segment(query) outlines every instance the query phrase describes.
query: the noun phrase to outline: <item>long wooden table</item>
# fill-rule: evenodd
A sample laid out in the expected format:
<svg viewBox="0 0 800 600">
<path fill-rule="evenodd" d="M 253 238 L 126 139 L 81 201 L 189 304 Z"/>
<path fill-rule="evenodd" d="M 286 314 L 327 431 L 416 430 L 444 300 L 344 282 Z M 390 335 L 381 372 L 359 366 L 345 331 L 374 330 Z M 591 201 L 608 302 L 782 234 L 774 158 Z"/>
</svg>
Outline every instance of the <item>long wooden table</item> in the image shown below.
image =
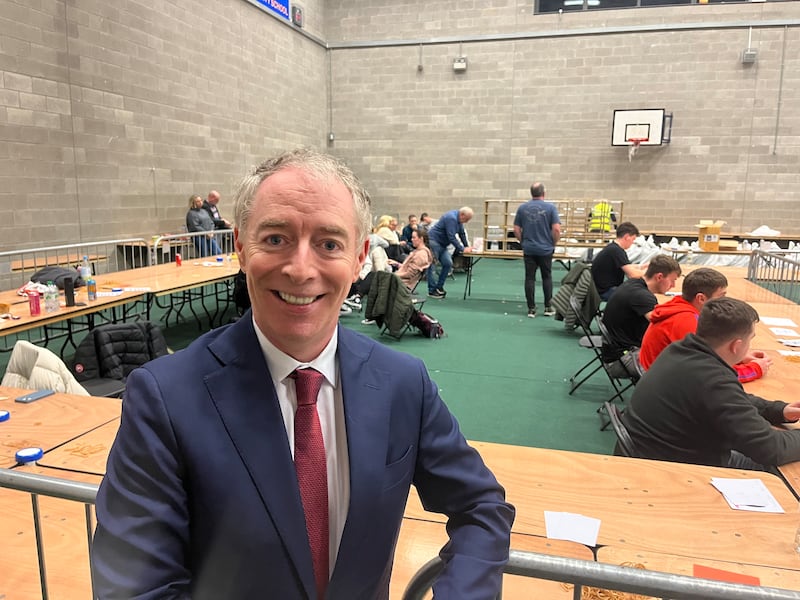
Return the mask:
<svg viewBox="0 0 800 600">
<path fill-rule="evenodd" d="M 597 544 L 713 559 L 800 570 L 800 560 L 793 548 L 794 532 L 797 527 L 798 503 L 786 485 L 776 476 L 765 473 L 647 460 L 476 442 L 474 446 L 506 489 L 508 500 L 518 508 L 513 532 L 529 535 L 545 536 L 544 510 L 574 512 L 602 520 Z M 757 478 L 762 480 L 784 509 L 784 515 L 731 510 L 720 493 L 709 484 L 711 476 L 744 479 Z M 421 519 L 444 520 L 442 515 L 426 512 L 413 490 L 405 515 Z"/>
<path fill-rule="evenodd" d="M 597 561 L 608 564 L 632 566 L 638 566 L 651 570 L 687 576 L 694 576 L 694 566 L 697 565 L 758 578 L 761 586 L 765 586 L 793 590 L 800 590 L 800 571 L 767 566 L 753 565 L 741 562 L 728 562 L 659 553 L 620 547 L 615 545 L 610 545 L 597 550 Z"/>
<path fill-rule="evenodd" d="M 7 410 L 10 414 L 9 420 L 0 423 L 0 467 L 7 468 L 16 464 L 15 453 L 22 448 L 31 447 L 40 447 L 44 452 L 48 452 L 69 441 L 79 437 L 89 431 L 119 418 L 121 411 L 121 400 L 113 398 L 99 398 L 58 393 L 27 404 L 18 403 L 13 400 L 29 391 L 14 388 L 0 387 L 0 410 Z"/>
<path fill-rule="evenodd" d="M 139 301 L 146 302 L 146 311 L 148 319 L 151 305 L 157 298 L 190 291 L 208 285 L 224 282 L 235 276 L 239 269 L 238 261 L 218 263 L 214 256 L 200 261 L 187 261 L 180 267 L 170 263 L 99 275 L 95 277 L 99 295 L 96 300 L 89 301 L 86 286 L 79 288 L 75 291 L 75 299 L 81 306 L 67 307 L 62 304 L 57 312 L 45 313 L 42 300 L 41 315 L 30 316 L 27 298 L 18 295 L 15 290 L 0 291 L 0 303 L 11 304 L 11 314 L 16 318 L 0 320 L 0 336 L 20 333 L 32 329 L 70 321 L 78 317 L 92 315 L 107 309 L 111 309 Z M 206 313 L 211 321 L 214 317 L 205 305 L 204 298 L 201 298 Z M 114 292 L 114 288 L 120 288 L 120 292 Z"/>
</svg>

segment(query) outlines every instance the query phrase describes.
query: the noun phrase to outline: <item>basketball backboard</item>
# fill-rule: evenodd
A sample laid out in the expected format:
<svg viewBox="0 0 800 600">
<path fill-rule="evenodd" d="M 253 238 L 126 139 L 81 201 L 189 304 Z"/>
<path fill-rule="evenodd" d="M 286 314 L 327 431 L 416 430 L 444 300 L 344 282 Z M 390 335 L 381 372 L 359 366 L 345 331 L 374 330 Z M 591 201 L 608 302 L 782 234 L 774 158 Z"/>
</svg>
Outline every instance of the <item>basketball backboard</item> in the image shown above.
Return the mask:
<svg viewBox="0 0 800 600">
<path fill-rule="evenodd" d="M 633 146 L 635 139 L 640 146 L 658 146 L 670 141 L 672 115 L 667 115 L 664 109 L 642 109 L 628 110 L 618 109 L 613 112 L 612 135 L 612 146 Z"/>
</svg>

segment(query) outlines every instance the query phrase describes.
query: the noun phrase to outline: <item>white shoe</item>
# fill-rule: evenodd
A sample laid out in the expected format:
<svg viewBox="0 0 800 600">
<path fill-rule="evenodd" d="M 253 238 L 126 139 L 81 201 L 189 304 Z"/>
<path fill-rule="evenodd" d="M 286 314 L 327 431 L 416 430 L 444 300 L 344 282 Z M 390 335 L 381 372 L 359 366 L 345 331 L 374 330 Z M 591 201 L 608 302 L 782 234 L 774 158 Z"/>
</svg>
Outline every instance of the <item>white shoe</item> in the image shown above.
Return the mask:
<svg viewBox="0 0 800 600">
<path fill-rule="evenodd" d="M 375 320 L 368 319 L 364 319 L 360 322 L 364 325 L 370 325 L 375 324 Z"/>
<path fill-rule="evenodd" d="M 343 304 L 340 308 L 340 315 L 352 313 L 352 309 L 349 305 Z"/>
<path fill-rule="evenodd" d="M 348 306 L 357 310 L 360 310 L 362 306 L 361 303 L 361 299 L 359 295 L 354 295 L 344 300 L 344 303 Z"/>
</svg>

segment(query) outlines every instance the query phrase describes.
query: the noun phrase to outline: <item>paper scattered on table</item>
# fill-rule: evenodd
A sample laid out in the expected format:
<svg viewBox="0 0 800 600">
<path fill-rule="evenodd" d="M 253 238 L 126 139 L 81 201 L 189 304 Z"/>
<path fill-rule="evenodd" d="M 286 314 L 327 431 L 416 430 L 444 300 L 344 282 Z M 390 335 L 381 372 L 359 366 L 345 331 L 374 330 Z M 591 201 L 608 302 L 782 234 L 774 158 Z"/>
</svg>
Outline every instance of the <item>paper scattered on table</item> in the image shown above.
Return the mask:
<svg viewBox="0 0 800 600">
<path fill-rule="evenodd" d="M 794 357 L 800 357 L 800 351 L 792 350 L 779 350 L 778 352 L 780 355 Z"/>
<path fill-rule="evenodd" d="M 203 261 L 205 262 L 201 262 L 202 266 L 208 267 L 225 266 L 225 262 L 217 262 Z"/>
<path fill-rule="evenodd" d="M 800 340 L 796 339 L 791 340 L 787 339 L 778 339 L 778 341 L 784 345 L 791 347 L 800 347 Z"/>
<path fill-rule="evenodd" d="M 772 331 L 774 335 L 778 336 L 791 337 L 800 337 L 800 333 L 793 329 L 777 327 L 769 327 L 770 331 Z"/>
<path fill-rule="evenodd" d="M 557 539 L 577 542 L 589 546 L 596 546 L 601 520 L 573 513 L 548 511 L 544 511 L 546 530 L 546 536 L 551 539 Z"/>
<path fill-rule="evenodd" d="M 711 484 L 722 493 L 724 498 L 733 509 L 759 512 L 784 513 L 783 509 L 771 493 L 760 479 L 737 479 L 719 478 L 711 478 Z"/>
<path fill-rule="evenodd" d="M 798 326 L 791 318 L 771 317 L 761 316 L 760 319 L 761 322 L 768 326 L 775 327 L 783 327 L 794 328 Z"/>
<path fill-rule="evenodd" d="M 664 294 L 667 296 L 673 296 L 671 297 L 677 296 L 681 296 L 682 294 L 682 292 L 678 291 L 668 291 Z"/>
<path fill-rule="evenodd" d="M 122 290 L 118 290 L 120 291 L 99 291 L 96 293 L 97 297 L 113 297 L 121 295 L 123 293 Z"/>
<path fill-rule="evenodd" d="M 148 287 L 126 287 L 125 286 L 124 291 L 129 292 L 150 292 L 152 288 Z"/>
</svg>

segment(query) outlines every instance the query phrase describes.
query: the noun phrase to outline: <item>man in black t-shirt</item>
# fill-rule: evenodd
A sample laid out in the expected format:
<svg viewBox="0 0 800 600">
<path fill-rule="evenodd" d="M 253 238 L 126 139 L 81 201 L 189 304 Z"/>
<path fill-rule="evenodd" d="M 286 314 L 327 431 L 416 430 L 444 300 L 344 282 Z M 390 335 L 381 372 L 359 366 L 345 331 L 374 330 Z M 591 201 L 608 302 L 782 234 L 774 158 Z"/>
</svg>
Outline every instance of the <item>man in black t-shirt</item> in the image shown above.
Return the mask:
<svg viewBox="0 0 800 600">
<path fill-rule="evenodd" d="M 641 278 L 644 272 L 643 268 L 631 264 L 626 252 L 634 242 L 639 233 L 638 227 L 629 222 L 624 222 L 617 227 L 616 238 L 597 254 L 592 261 L 591 269 L 593 280 L 602 300 L 608 301 L 617 288 L 623 283 L 625 275 L 631 278 Z"/>
<path fill-rule="evenodd" d="M 641 369 L 638 365 L 638 354 L 644 334 L 649 324 L 651 314 L 658 302 L 655 294 L 663 294 L 672 289 L 681 273 L 681 267 L 675 259 L 668 255 L 660 254 L 652 259 L 643 278 L 629 279 L 620 286 L 609 301 L 603 313 L 602 322 L 607 330 L 609 339 L 604 341 L 602 349 L 602 359 L 614 377 L 638 379 Z"/>
</svg>

